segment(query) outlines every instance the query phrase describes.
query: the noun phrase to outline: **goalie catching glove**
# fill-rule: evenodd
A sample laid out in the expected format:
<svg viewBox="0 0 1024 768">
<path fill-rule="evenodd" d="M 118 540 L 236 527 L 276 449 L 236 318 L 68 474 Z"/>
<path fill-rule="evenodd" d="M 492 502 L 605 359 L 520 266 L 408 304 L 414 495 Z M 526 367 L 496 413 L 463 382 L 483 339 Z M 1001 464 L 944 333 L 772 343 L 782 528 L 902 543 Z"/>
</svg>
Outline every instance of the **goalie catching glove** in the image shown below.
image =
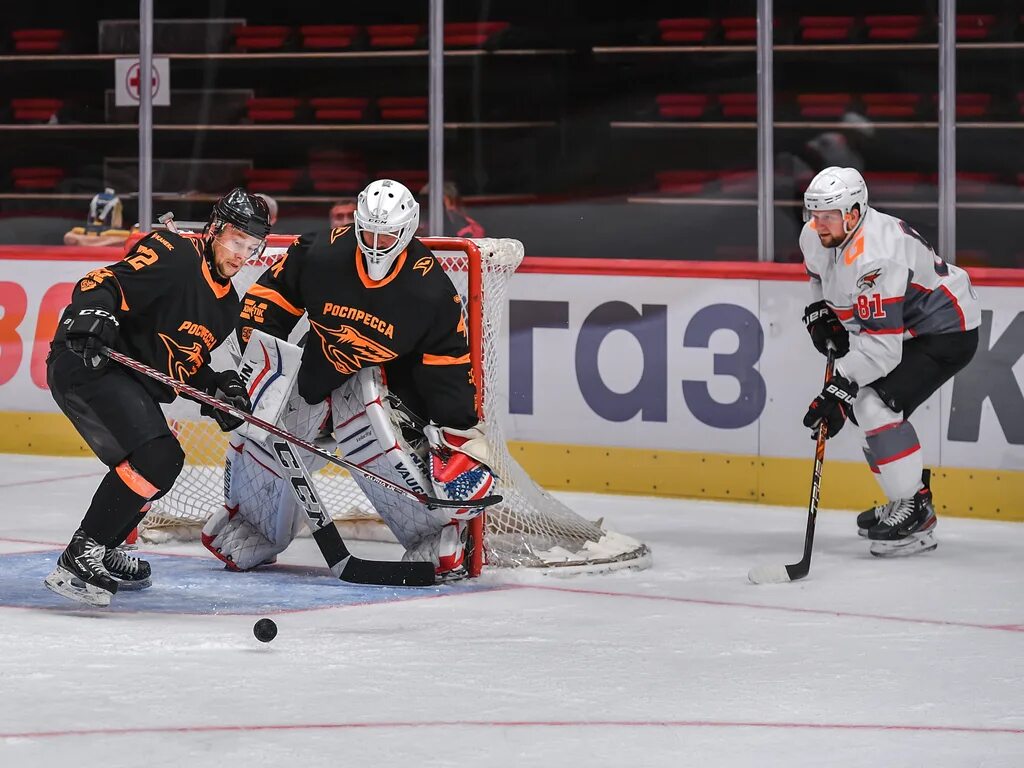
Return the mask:
<svg viewBox="0 0 1024 768">
<path fill-rule="evenodd" d="M 495 479 L 488 465 L 490 461 L 490 450 L 486 437 L 486 426 L 483 422 L 464 430 L 430 424 L 423 428 L 430 446 L 430 478 L 437 497 L 455 501 L 481 498 L 490 494 Z M 467 508 L 453 511 L 452 519 L 471 519 L 480 514 L 481 508 Z"/>
</svg>

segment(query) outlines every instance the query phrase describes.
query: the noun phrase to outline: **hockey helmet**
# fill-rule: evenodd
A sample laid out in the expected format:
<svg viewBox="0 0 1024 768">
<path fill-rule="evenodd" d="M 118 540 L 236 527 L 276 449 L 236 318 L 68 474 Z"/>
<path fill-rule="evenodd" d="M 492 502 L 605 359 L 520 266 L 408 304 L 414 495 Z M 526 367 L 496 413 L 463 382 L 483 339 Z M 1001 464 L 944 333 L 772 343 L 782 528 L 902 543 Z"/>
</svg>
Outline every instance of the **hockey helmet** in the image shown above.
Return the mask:
<svg viewBox="0 0 1024 768">
<path fill-rule="evenodd" d="M 395 261 L 411 242 L 419 224 L 419 205 L 409 190 L 399 182 L 387 178 L 371 182 L 358 196 L 354 215 L 354 225 L 360 248 L 366 260 L 367 275 L 373 280 L 381 280 L 387 275 Z"/>
<path fill-rule="evenodd" d="M 235 188 L 216 202 L 203 235 L 210 241 L 214 238 L 229 224 L 239 231 L 256 239 L 259 244 L 254 247 L 252 255 L 258 255 L 265 248 L 266 240 L 271 228 L 269 209 L 265 200 L 255 195 L 251 195 L 241 188 Z"/>
<path fill-rule="evenodd" d="M 809 220 L 811 211 L 839 210 L 842 216 L 844 230 L 847 234 L 855 228 L 850 215 L 856 205 L 859 209 L 862 218 L 866 213 L 868 200 L 868 192 L 865 180 L 857 169 L 832 166 L 821 171 L 813 178 L 804 194 L 805 220 Z"/>
</svg>

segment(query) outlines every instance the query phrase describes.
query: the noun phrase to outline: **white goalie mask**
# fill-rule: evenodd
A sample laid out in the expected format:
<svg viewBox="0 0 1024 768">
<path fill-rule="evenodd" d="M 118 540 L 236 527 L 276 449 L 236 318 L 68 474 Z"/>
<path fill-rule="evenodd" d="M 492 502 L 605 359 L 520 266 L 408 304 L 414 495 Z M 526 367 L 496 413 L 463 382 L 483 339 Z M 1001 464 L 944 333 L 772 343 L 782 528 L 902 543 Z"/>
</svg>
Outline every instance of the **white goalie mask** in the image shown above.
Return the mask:
<svg viewBox="0 0 1024 768">
<path fill-rule="evenodd" d="M 868 194 L 866 183 L 860 172 L 853 168 L 833 166 L 824 169 L 813 178 L 804 194 L 804 221 L 809 220 L 811 211 L 839 210 L 843 218 L 844 231 L 848 233 L 852 231 L 854 226 L 850 216 L 854 206 L 859 206 L 860 216 L 864 216 L 867 210 Z"/>
<path fill-rule="evenodd" d="M 356 209 L 354 213 L 354 226 L 360 249 L 365 257 L 367 274 L 371 280 L 380 280 L 385 277 L 398 257 L 410 243 L 419 225 L 419 205 L 409 190 L 399 182 L 388 179 L 381 179 L 370 183 L 358 196 Z"/>
</svg>

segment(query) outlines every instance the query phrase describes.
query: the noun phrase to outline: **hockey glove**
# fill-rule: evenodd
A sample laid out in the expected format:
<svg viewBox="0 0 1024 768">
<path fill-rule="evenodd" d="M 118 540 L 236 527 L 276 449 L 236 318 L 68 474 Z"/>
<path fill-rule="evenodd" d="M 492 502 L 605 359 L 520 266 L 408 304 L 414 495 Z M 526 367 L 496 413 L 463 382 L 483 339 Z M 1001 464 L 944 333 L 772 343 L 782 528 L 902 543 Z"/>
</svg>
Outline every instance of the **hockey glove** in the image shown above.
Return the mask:
<svg viewBox="0 0 1024 768">
<path fill-rule="evenodd" d="M 838 434 L 847 419 L 856 399 L 859 388 L 857 384 L 840 375 L 834 375 L 830 381 L 826 383 L 821 393 L 811 403 L 803 420 L 804 425 L 812 429 L 812 436 L 816 437 L 815 433 L 823 420 L 827 427 L 826 439 Z"/>
<path fill-rule="evenodd" d="M 119 323 L 113 313 L 100 307 L 86 307 L 64 321 L 66 328 L 66 344 L 69 349 L 82 358 L 87 368 L 98 369 L 105 365 L 109 359 L 100 351 L 105 347 L 113 347 L 118 339 L 119 331 Z"/>
<path fill-rule="evenodd" d="M 828 342 L 832 342 L 836 348 L 835 357 L 839 358 L 845 355 L 849 350 L 849 334 L 833 310 L 824 300 L 813 303 L 805 308 L 803 319 L 815 347 L 823 356 L 828 354 Z"/>
<path fill-rule="evenodd" d="M 486 440 L 484 423 L 480 421 L 477 425 L 465 430 L 428 425 L 423 429 L 430 445 L 430 477 L 437 497 L 452 500 L 478 499 L 488 495 L 493 487 L 494 477 L 487 465 L 490 449 Z M 470 519 L 480 514 L 481 508 L 453 509 L 452 520 Z"/>
<path fill-rule="evenodd" d="M 229 404 L 248 413 L 252 412 L 252 406 L 245 385 L 235 370 L 230 370 L 221 372 L 211 371 L 209 379 L 208 393 Z M 239 427 L 244 423 L 242 419 L 203 403 L 200 411 L 203 416 L 211 417 L 219 426 L 222 431 L 229 432 Z"/>
</svg>

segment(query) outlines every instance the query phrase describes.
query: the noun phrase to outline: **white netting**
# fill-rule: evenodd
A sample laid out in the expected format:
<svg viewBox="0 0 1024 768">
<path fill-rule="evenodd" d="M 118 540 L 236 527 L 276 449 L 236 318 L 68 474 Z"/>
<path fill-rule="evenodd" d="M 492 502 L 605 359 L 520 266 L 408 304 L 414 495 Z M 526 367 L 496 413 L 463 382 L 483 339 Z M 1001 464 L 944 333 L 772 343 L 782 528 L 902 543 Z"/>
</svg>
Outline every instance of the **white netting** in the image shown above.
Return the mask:
<svg viewBox="0 0 1024 768">
<path fill-rule="evenodd" d="M 510 454 L 505 440 L 503 418 L 508 395 L 503 391 L 499 351 L 507 284 L 524 256 L 521 242 L 510 239 L 429 238 L 425 240 L 466 300 L 471 332 L 480 334 L 480 350 L 474 354 L 482 372 L 485 418 L 488 423 L 495 473 L 500 479 L 497 490 L 505 500 L 488 510 L 485 543 L 487 563 L 492 566 L 566 567 L 587 570 L 610 570 L 619 567 L 645 567 L 651 558 L 647 546 L 628 537 L 604 530 L 598 523 L 587 521 L 536 485 Z M 223 500 L 223 461 L 226 439 L 209 419 L 200 419 L 197 405 L 181 399 L 167 407 L 168 418 L 187 455 L 186 466 L 171 492 L 155 504 L 142 529 L 143 538 L 152 541 L 193 536 Z M 389 539 L 389 532 L 348 473 L 330 464 L 314 476 L 324 502 L 347 536 L 354 538 Z M 293 238 L 271 237 L 271 246 L 257 264 L 245 267 L 234 280 L 240 295 L 287 246 Z M 233 365 L 225 345 L 214 352 L 214 368 Z M 479 297 L 471 291 L 471 273 L 479 276 Z M 294 341 L 306 331 L 304 319 L 291 335 Z"/>
</svg>

